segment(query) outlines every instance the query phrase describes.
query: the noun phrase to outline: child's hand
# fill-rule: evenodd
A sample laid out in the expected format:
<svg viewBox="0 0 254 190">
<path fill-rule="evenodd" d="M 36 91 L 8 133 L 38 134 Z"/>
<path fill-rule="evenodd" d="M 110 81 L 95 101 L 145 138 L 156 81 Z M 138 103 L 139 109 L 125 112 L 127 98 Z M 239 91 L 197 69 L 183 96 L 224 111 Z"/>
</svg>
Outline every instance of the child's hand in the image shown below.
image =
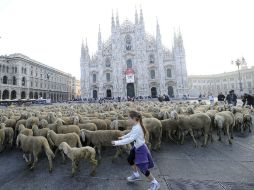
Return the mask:
<svg viewBox="0 0 254 190">
<path fill-rule="evenodd" d="M 123 139 L 121 138 L 123 137 L 118 137 L 119 140 Z"/>
</svg>

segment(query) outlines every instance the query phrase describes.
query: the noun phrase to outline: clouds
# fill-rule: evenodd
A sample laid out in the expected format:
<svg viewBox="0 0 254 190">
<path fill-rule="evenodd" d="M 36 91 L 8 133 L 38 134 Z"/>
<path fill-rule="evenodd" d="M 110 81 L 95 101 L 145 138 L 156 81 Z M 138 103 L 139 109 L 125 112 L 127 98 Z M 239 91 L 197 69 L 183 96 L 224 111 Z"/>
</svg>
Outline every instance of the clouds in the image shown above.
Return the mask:
<svg viewBox="0 0 254 190">
<path fill-rule="evenodd" d="M 82 38 L 87 38 L 90 53 L 94 53 L 97 48 L 97 42 L 99 23 L 101 27 L 102 37 L 104 41 L 110 36 L 111 28 L 111 21 L 112 9 L 118 9 L 120 24 L 127 18 L 134 22 L 135 5 L 139 11 L 140 4 L 142 6 L 146 30 L 151 34 L 155 34 L 157 16 L 160 26 L 163 44 L 168 47 L 172 47 L 172 42 L 174 29 L 180 27 L 183 37 L 186 53 L 187 66 L 189 74 L 208 74 L 222 72 L 235 69 L 230 63 L 232 59 L 244 56 L 249 65 L 254 65 L 254 56 L 252 52 L 254 42 L 253 29 L 251 20 L 254 16 L 254 12 L 251 9 L 251 1 L 218 1 L 189 0 L 172 1 L 130 0 L 126 1 L 120 0 L 114 0 L 102 1 L 96 0 L 92 1 L 78 0 L 73 1 L 67 0 L 56 0 L 52 1 L 48 0 L 24 0 L 20 1 L 16 0 L 1 0 L 0 5 L 0 37 L 0 54 L 8 54 L 16 52 L 22 53 L 38 61 L 64 71 L 72 74 L 79 78 L 80 73 L 79 68 L 80 50 Z"/>
</svg>

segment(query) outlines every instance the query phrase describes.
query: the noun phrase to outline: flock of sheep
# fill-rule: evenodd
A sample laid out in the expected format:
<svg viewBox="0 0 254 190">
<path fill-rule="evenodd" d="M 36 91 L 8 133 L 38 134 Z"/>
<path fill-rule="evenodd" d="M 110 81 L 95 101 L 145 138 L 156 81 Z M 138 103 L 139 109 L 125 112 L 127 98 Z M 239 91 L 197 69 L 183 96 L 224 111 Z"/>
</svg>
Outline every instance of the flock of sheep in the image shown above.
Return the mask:
<svg viewBox="0 0 254 190">
<path fill-rule="evenodd" d="M 185 137 L 189 135 L 192 137 L 195 147 L 199 146 L 196 139 L 203 138 L 203 146 L 207 146 L 209 140 L 213 141 L 213 132 L 216 131 L 220 141 L 222 131 L 227 137 L 229 144 L 232 144 L 233 134 L 236 130 L 242 133 L 246 131 L 251 132 L 252 122 L 252 108 L 247 106 L 243 107 L 239 106 L 231 107 L 228 105 L 218 106 L 217 101 L 212 109 L 203 102 L 199 103 L 181 102 L 120 102 L 119 103 L 91 104 L 68 104 L 44 106 L 32 107 L 17 107 L 11 106 L 6 109 L 0 111 L 0 152 L 4 153 L 4 148 L 11 148 L 15 146 L 22 149 L 24 158 L 29 168 L 34 169 L 38 161 L 38 157 L 41 152 L 45 152 L 49 162 L 49 172 L 51 172 L 53 167 L 53 160 L 59 151 L 60 152 L 64 163 L 67 156 L 72 162 L 72 177 L 79 169 L 79 162 L 82 160 L 87 160 L 91 163 L 92 167 L 91 175 L 95 175 L 98 163 L 101 159 L 101 151 L 103 147 L 111 147 L 114 140 L 130 131 L 131 127 L 128 121 L 128 112 L 131 110 L 137 110 L 143 115 L 143 123 L 148 132 L 146 142 L 149 148 L 153 150 L 159 150 L 161 145 L 162 140 L 183 144 Z M 125 152 L 129 152 L 131 145 L 115 147 L 116 151 L 112 161 Z"/>
</svg>

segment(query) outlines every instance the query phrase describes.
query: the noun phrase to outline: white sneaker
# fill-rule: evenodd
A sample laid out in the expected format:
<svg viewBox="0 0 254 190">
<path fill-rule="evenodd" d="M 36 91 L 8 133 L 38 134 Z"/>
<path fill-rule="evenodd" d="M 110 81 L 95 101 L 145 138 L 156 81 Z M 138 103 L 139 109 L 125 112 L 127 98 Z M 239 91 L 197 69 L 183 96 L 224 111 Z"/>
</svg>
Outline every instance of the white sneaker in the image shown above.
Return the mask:
<svg viewBox="0 0 254 190">
<path fill-rule="evenodd" d="M 127 177 L 127 181 L 130 182 L 140 181 L 141 180 L 140 176 L 136 177 L 133 173 L 131 176 Z"/>
<path fill-rule="evenodd" d="M 147 190 L 156 190 L 160 189 L 160 185 L 157 181 L 157 183 L 151 183 L 150 188 Z"/>
</svg>

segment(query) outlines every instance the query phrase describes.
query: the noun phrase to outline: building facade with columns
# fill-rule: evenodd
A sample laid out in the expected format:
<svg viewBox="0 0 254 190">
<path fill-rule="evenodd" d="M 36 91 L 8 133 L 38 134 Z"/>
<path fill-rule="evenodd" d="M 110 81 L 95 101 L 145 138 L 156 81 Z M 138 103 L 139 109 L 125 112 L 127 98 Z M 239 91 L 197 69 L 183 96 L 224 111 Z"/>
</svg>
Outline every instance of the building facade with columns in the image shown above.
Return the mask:
<svg viewBox="0 0 254 190">
<path fill-rule="evenodd" d="M 53 101 L 63 101 L 70 100 L 73 96 L 73 88 L 72 84 L 75 78 L 68 74 L 61 71 L 48 66 L 32 59 L 24 55 L 20 54 L 13 54 L 6 56 L 0 56 L 0 100 L 12 99 L 28 99 L 49 98 Z"/>
<path fill-rule="evenodd" d="M 186 94 L 187 88 L 187 72 L 185 58 L 185 51 L 182 38 L 180 31 L 174 35 L 174 41 L 172 49 L 167 49 L 162 43 L 159 24 L 157 20 L 156 33 L 156 37 L 146 33 L 142 10 L 140 10 L 139 16 L 136 9 L 134 23 L 129 20 L 126 20 L 120 24 L 118 14 L 116 16 L 112 15 L 111 24 L 111 36 L 105 41 L 102 40 L 100 28 L 98 34 L 98 48 L 96 53 L 90 57 L 88 45 L 82 42 L 80 63 L 81 77 L 81 98 L 88 98 L 113 97 L 119 97 L 150 96 L 154 97 L 157 95 L 167 94 L 172 97 L 177 97 Z"/>
<path fill-rule="evenodd" d="M 220 91 L 224 94 L 228 94 L 229 90 L 235 89 L 234 90 L 237 95 L 241 95 L 244 93 L 254 94 L 254 65 L 250 68 L 246 67 L 248 66 L 244 66 L 238 71 L 236 71 L 223 73 L 211 75 L 193 75 L 188 77 L 188 86 L 190 90 L 189 91 L 190 96 L 198 97 L 200 93 L 201 94 L 207 96 L 210 94 L 217 96 Z M 240 91 L 240 83 L 241 81 L 242 87 L 242 91 Z M 240 81 L 239 79 L 239 73 L 240 71 Z"/>
</svg>

